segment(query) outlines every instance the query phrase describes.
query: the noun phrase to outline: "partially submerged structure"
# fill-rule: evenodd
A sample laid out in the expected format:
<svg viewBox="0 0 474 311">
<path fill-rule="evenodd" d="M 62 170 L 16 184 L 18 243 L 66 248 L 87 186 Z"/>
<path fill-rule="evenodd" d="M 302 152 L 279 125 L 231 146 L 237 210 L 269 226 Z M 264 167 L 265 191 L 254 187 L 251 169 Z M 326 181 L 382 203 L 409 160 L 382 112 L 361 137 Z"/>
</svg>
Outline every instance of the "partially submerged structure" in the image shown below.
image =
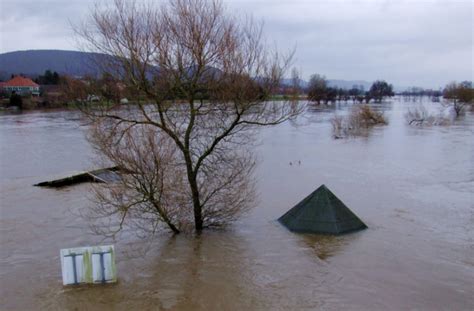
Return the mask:
<svg viewBox="0 0 474 311">
<path fill-rule="evenodd" d="M 104 246 L 84 247 L 65 249 L 61 249 L 60 253 L 62 273 L 63 285 L 77 285 L 87 283 L 97 283 L 102 284 L 109 283 L 113 283 L 117 281 L 117 275 L 115 263 L 115 254 L 113 245 L 108 245 Z"/>
<path fill-rule="evenodd" d="M 364 229 L 368 227 L 340 200 L 323 184 L 316 190 L 278 219 L 278 221 L 290 230 L 295 232 L 308 233 L 335 234 L 342 234 Z"/>
<path fill-rule="evenodd" d="M 112 167 L 90 171 L 83 172 L 63 178 L 58 179 L 49 181 L 42 182 L 34 185 L 34 186 L 49 187 L 57 188 L 60 187 L 86 182 L 107 183 L 117 181 L 121 178 L 119 174 L 120 170 L 119 167 Z"/>
</svg>

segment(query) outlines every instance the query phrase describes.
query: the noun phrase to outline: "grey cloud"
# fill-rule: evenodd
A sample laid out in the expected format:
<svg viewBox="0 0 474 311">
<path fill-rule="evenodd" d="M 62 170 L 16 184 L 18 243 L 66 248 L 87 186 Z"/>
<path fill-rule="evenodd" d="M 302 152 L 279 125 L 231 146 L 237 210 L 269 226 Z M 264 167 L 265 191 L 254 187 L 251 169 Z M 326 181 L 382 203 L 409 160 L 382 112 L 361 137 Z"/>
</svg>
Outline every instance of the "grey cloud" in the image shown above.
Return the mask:
<svg viewBox="0 0 474 311">
<path fill-rule="evenodd" d="M 473 5 L 472 1 L 426 0 L 373 1 L 301 0 L 226 0 L 226 5 L 231 13 L 248 14 L 265 21 L 265 32 L 270 43 L 275 41 L 281 49 L 287 50 L 297 46 L 295 66 L 302 69 L 305 78 L 314 73 L 325 74 L 328 78 L 347 79 L 363 79 L 369 81 L 381 78 L 398 85 L 416 85 L 428 87 L 439 87 L 452 80 L 472 79 L 473 31 Z M 69 21 L 76 22 L 85 17 L 94 0 L 59 1 L 1 0 L 1 52 L 23 49 L 54 48 L 63 49 L 77 49 Z"/>
<path fill-rule="evenodd" d="M 281 1 L 264 9 L 254 7 L 254 11 L 265 17 L 268 34 L 284 46 L 293 40 L 298 42 L 297 59 L 306 76 L 315 72 L 322 73 L 331 78 L 364 79 L 370 81 L 380 77 L 399 85 L 419 85 L 429 87 L 438 87 L 451 80 L 472 79 L 472 54 L 473 50 L 472 33 L 473 24 L 472 13 L 473 4 L 469 1 L 298 1 L 291 2 Z M 247 10 L 253 5 L 249 2 L 232 1 L 233 4 Z M 264 2 L 260 1 L 256 4 L 264 7 Z"/>
</svg>

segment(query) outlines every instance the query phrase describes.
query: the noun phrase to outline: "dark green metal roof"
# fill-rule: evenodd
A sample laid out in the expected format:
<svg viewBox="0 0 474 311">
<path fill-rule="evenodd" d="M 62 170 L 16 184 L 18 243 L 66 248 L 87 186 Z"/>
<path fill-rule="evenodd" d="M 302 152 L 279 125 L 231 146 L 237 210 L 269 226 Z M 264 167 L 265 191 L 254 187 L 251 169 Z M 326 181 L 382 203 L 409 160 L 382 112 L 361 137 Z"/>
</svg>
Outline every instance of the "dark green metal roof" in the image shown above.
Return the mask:
<svg viewBox="0 0 474 311">
<path fill-rule="evenodd" d="M 341 234 L 368 228 L 341 200 L 339 200 L 324 184 L 304 199 L 277 220 L 292 231 L 308 233 Z"/>
</svg>

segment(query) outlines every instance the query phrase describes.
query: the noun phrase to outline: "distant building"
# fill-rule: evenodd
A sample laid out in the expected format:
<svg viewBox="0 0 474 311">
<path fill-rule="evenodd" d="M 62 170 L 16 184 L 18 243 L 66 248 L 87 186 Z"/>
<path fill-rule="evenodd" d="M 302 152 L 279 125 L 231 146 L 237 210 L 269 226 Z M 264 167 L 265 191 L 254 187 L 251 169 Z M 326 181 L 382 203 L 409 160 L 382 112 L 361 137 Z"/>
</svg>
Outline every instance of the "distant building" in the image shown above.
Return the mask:
<svg viewBox="0 0 474 311">
<path fill-rule="evenodd" d="M 6 82 L 2 83 L 1 87 L 2 87 L 4 91 L 9 93 L 13 92 L 13 91 L 17 93 L 17 94 L 24 95 L 30 94 L 34 96 L 39 96 L 40 92 L 39 85 L 37 84 L 33 81 L 31 79 L 20 76 L 16 76 L 10 80 Z"/>
</svg>

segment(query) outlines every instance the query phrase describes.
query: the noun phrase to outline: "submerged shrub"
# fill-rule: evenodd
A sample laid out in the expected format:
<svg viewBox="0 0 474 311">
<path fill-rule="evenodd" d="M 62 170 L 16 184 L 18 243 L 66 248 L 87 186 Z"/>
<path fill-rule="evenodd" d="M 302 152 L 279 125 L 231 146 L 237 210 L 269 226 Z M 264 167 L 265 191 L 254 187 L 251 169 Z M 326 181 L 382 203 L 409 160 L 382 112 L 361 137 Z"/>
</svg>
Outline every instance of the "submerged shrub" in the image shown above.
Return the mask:
<svg viewBox="0 0 474 311">
<path fill-rule="evenodd" d="M 425 106 L 420 105 L 413 108 L 409 108 L 406 114 L 405 113 L 405 118 L 408 124 L 412 126 L 424 126 L 443 125 L 441 126 L 449 125 L 452 121 L 450 117 L 445 115 L 444 111 L 441 111 L 437 114 L 433 112 L 428 111 Z"/>
<path fill-rule="evenodd" d="M 378 112 L 374 110 L 368 105 L 361 105 L 359 106 L 355 106 L 352 110 L 349 116 L 351 123 L 355 126 L 363 127 L 368 128 L 375 125 L 386 125 L 387 122 L 382 112 Z"/>
<path fill-rule="evenodd" d="M 374 126 L 379 125 L 384 125 L 388 124 L 388 123 L 382 112 L 378 112 L 374 110 L 368 105 L 359 105 L 353 107 L 350 114 L 345 117 L 339 116 L 335 116 L 331 121 L 333 129 L 333 134 L 335 138 L 342 138 L 352 136 L 357 136 L 367 134 L 367 130 Z"/>
</svg>

